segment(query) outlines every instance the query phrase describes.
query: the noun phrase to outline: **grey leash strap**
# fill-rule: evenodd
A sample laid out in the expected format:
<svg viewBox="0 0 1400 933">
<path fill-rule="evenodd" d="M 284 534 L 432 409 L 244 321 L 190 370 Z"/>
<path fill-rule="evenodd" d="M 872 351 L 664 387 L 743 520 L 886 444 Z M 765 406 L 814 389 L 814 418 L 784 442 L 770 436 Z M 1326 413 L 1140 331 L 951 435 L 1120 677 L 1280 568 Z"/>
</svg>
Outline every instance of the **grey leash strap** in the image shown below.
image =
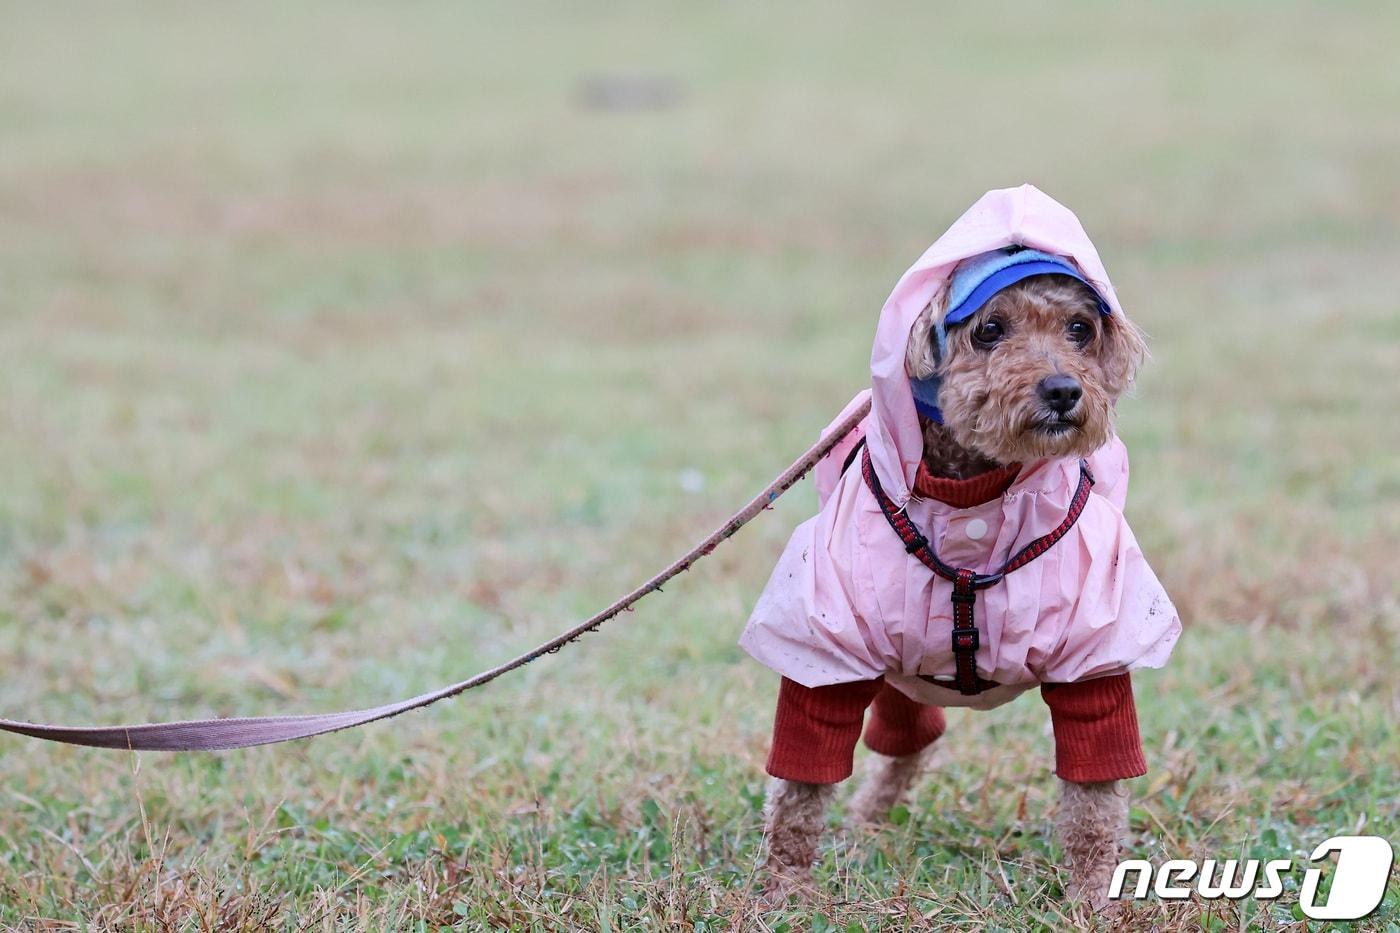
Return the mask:
<svg viewBox="0 0 1400 933">
<path fill-rule="evenodd" d="M 486 684 L 549 653 L 554 652 L 625 611 L 706 556 L 796 483 L 867 415 L 870 405 L 868 399 L 791 465 L 737 513 L 658 574 L 591 617 L 541 645 L 502 664 L 460 682 L 406 700 L 362 710 L 309 715 L 231 718 L 119 726 L 67 726 L 30 723 L 0 719 L 0 731 L 68 744 L 129 750 L 178 751 L 211 751 L 280 743 L 355 727 L 418 709 Z"/>
</svg>

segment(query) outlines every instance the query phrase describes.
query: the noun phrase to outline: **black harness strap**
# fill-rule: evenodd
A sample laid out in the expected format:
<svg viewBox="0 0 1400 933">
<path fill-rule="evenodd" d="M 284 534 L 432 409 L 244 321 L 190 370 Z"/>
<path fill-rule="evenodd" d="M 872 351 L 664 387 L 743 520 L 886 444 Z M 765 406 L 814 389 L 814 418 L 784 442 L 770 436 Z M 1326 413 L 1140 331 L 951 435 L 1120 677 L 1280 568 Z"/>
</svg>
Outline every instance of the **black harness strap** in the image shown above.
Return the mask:
<svg viewBox="0 0 1400 933">
<path fill-rule="evenodd" d="M 1064 519 L 1057 527 L 1019 550 L 995 573 L 979 574 L 967 568 L 955 568 L 942 561 L 902 508 L 896 505 L 884 492 L 875 473 L 868 448 L 863 451 L 862 475 L 883 514 L 910 554 L 939 576 L 953 583 L 952 601 L 953 619 L 951 641 L 955 662 L 955 683 L 963 695 L 975 695 L 996 684 L 977 675 L 975 655 L 980 646 L 980 636 L 974 618 L 976 593 L 1001 581 L 1007 574 L 1024 566 L 1047 551 L 1073 527 L 1088 501 L 1094 480 L 1085 461 L 1081 459 L 1079 482 Z"/>
</svg>

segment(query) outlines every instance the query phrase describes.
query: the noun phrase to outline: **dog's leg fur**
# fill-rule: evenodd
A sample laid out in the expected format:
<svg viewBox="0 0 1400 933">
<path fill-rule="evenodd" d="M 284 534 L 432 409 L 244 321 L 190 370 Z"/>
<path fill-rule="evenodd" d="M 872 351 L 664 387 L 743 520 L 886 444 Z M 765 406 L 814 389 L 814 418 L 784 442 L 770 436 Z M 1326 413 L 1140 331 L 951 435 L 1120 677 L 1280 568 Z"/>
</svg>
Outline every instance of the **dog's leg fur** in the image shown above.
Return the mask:
<svg viewBox="0 0 1400 933">
<path fill-rule="evenodd" d="M 886 821 L 892 808 L 899 804 L 923 771 L 933 746 L 929 746 L 919 752 L 900 757 L 872 754 L 865 779 L 852 798 L 848 810 L 851 825 L 872 825 Z"/>
<path fill-rule="evenodd" d="M 1118 781 L 1081 784 L 1060 780 L 1061 798 L 1056 824 L 1059 840 L 1067 859 L 1070 876 L 1067 891 L 1071 898 L 1080 900 L 1095 911 L 1102 911 L 1110 905 L 1107 892 L 1118 857 L 1118 842 L 1127 829 L 1128 794 Z"/>
<path fill-rule="evenodd" d="M 775 778 L 770 782 L 765 807 L 765 832 L 768 848 L 764 897 L 775 902 L 786 901 L 788 894 L 801 891 L 810 881 L 819 841 L 825 828 L 828 809 L 834 796 L 835 784 L 812 784 Z"/>
</svg>

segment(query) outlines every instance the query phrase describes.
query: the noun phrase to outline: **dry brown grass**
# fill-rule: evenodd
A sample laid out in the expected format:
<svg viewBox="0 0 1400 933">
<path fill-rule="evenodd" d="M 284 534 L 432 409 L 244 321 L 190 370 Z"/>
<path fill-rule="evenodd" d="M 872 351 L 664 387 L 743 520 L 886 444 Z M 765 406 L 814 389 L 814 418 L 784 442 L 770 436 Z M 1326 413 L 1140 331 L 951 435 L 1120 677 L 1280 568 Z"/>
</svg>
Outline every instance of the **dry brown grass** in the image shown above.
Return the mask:
<svg viewBox="0 0 1400 933">
<path fill-rule="evenodd" d="M 494 663 L 608 600 L 719 519 L 800 449 L 862 383 L 877 308 L 905 265 L 983 189 L 1030 180 L 1078 209 L 1155 353 L 1121 419 L 1134 462 L 1133 526 L 1189 625 L 1172 667 L 1138 682 L 1151 775 L 1135 784 L 1131 850 L 1146 859 L 1245 852 L 1294 858 L 1337 831 L 1397 835 L 1400 498 L 1400 320 L 1390 273 L 1397 247 L 1395 11 L 1248 5 L 946 11 L 789 8 L 531 12 L 523 8 L 275 7 L 8 7 L 0 13 L 0 655 L 6 716 L 76 722 L 343 708 L 407 694 Z M 132 757 L 7 740 L 0 764 L 0 922 L 17 929 L 1034 929 L 1072 929 L 1049 836 L 1052 783 L 1044 711 L 1031 699 L 988 715 L 952 714 L 944 762 L 896 828 L 832 842 L 811 910 L 762 916 L 751 898 L 773 680 L 733 644 L 782 541 L 813 500 L 799 491 L 682 581 L 603 634 L 462 702 L 361 732 L 222 756 Z M 1289 892 L 1278 905 L 1139 904 L 1122 929 L 1301 929 Z M 614 70 L 672 75 L 686 92 L 672 109 L 609 113 L 578 106 L 580 83 Z M 1397 892 L 1364 928 L 1396 929 Z"/>
</svg>

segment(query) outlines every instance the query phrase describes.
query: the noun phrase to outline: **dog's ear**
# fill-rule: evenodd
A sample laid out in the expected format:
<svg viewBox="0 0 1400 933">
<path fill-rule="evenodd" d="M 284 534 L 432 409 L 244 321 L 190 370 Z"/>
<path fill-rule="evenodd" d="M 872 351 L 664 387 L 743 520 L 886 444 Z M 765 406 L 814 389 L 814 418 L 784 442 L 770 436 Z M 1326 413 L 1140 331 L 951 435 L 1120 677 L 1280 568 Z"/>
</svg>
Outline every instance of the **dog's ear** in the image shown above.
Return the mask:
<svg viewBox="0 0 1400 933">
<path fill-rule="evenodd" d="M 907 376 L 912 379 L 925 379 L 935 375 L 939 364 L 939 359 L 933 324 L 934 305 L 930 303 L 917 317 L 911 329 L 907 346 L 905 366 Z"/>
<path fill-rule="evenodd" d="M 1115 401 L 1131 386 L 1138 369 L 1146 358 L 1148 352 L 1143 333 L 1119 313 L 1103 316 L 1103 336 L 1098 346 L 1098 354 L 1107 390 Z"/>
</svg>

